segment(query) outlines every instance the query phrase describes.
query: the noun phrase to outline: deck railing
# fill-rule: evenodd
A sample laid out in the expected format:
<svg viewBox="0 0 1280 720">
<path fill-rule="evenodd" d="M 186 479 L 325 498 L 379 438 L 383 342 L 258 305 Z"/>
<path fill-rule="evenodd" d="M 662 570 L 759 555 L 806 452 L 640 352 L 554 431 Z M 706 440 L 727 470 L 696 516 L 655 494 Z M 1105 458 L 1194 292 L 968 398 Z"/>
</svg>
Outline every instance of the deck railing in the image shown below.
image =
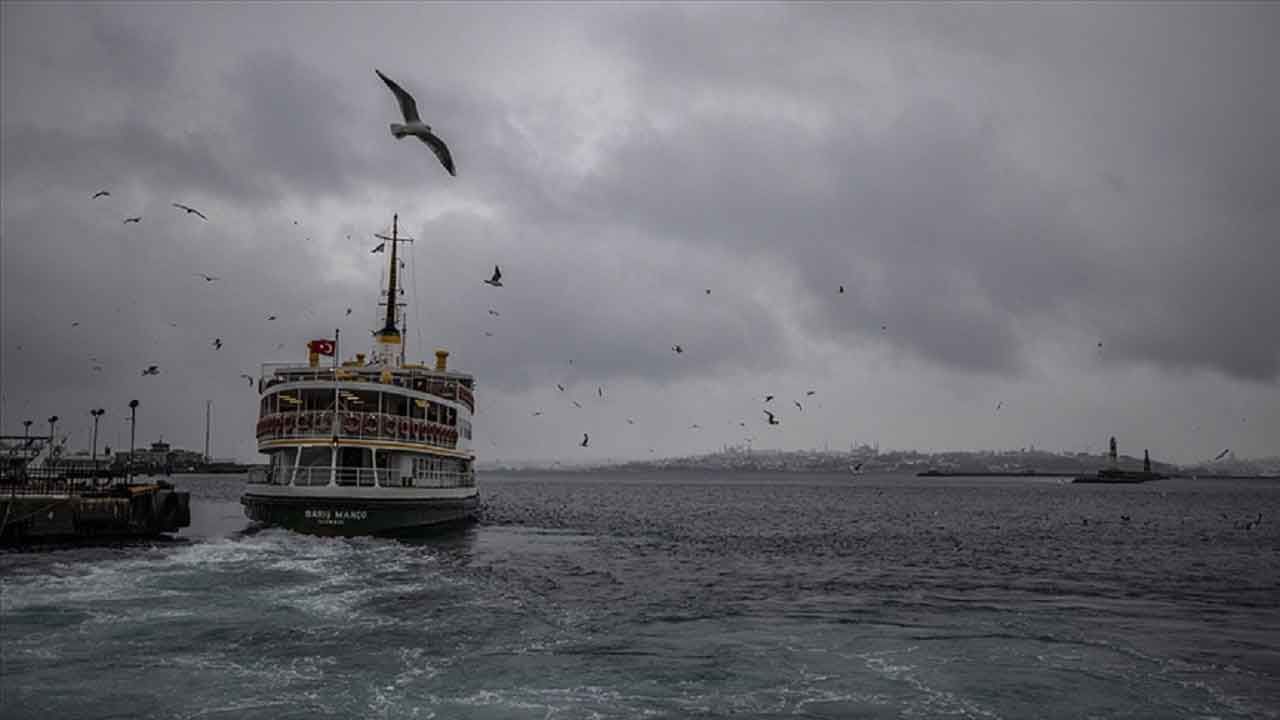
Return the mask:
<svg viewBox="0 0 1280 720">
<path fill-rule="evenodd" d="M 306 411 L 302 412 L 284 412 L 264 415 L 257 424 L 257 437 L 260 442 L 282 439 L 341 438 L 364 440 L 384 440 L 428 445 L 447 448 L 457 448 L 459 436 L 458 428 L 441 423 L 374 412 L 342 411 L 336 414 L 329 411 Z"/>
<path fill-rule="evenodd" d="M 248 475 L 248 484 L 307 487 L 336 485 L 346 487 L 427 488 L 469 487 L 474 485 L 474 473 L 453 471 L 447 472 L 441 471 L 431 472 L 421 478 L 397 469 L 314 466 L 295 468 L 283 467 L 251 469 Z"/>
<path fill-rule="evenodd" d="M 474 391 L 458 380 L 441 378 L 422 374 L 418 371 L 412 371 L 408 374 L 393 374 L 389 383 L 382 383 L 381 368 L 366 367 L 362 368 L 342 367 L 336 369 L 336 376 L 339 381 L 371 383 L 406 388 L 463 403 L 474 413 Z M 259 381 L 259 390 L 263 391 L 272 386 L 288 382 L 335 382 L 335 368 L 272 368 L 265 365 Z"/>
</svg>

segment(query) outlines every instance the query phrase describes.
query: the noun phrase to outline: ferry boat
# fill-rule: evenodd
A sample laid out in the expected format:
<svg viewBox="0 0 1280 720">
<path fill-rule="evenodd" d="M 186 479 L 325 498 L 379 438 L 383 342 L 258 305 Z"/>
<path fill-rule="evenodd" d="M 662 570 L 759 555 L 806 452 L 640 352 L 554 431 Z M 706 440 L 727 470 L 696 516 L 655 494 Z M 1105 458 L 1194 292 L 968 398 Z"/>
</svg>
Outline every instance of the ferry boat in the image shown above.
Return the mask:
<svg viewBox="0 0 1280 720">
<path fill-rule="evenodd" d="M 430 527 L 473 520 L 479 507 L 471 442 L 475 383 L 472 375 L 448 369 L 448 350 L 436 350 L 434 366 L 405 363 L 402 336 L 397 324 L 397 245 L 412 239 L 399 237 L 397 215 L 390 236 L 378 235 L 390 248 L 384 327 L 375 332 L 371 356 L 360 353 L 340 362 L 338 338 L 310 341 L 307 364 L 264 363 L 259 378 L 259 414 L 256 431 L 259 451 L 268 457 L 267 467 L 253 470 L 241 502 L 248 517 L 260 525 L 281 527 L 316 535 L 413 535 Z M 321 355 L 334 357 L 331 368 L 320 365 Z"/>
</svg>

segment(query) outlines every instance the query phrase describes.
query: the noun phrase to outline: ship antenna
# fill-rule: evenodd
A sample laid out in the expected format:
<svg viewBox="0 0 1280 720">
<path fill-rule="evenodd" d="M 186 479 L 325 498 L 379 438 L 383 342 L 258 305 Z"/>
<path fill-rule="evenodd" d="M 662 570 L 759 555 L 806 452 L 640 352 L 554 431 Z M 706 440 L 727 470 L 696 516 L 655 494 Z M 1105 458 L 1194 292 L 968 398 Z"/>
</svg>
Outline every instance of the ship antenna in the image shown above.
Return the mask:
<svg viewBox="0 0 1280 720">
<path fill-rule="evenodd" d="M 396 326 L 396 311 L 398 299 L 397 278 L 397 251 L 398 243 L 405 242 L 413 242 L 413 238 L 399 238 L 398 233 L 398 214 L 394 214 L 392 233 L 390 237 L 375 233 L 375 237 L 391 243 L 390 262 L 388 281 L 387 307 L 385 316 L 384 327 L 375 334 L 379 345 L 398 345 L 402 343 L 401 333 Z M 396 352 L 388 347 L 384 347 L 383 361 L 390 363 Z"/>
</svg>

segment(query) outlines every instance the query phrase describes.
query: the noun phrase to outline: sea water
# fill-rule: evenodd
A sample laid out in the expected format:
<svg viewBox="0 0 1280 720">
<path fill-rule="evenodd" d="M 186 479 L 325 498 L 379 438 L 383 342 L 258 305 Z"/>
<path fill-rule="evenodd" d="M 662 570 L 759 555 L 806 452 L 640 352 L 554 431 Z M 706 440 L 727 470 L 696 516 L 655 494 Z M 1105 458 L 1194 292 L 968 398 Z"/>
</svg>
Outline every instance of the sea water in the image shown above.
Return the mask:
<svg viewBox="0 0 1280 720">
<path fill-rule="evenodd" d="M 408 542 L 373 538 L 327 539 L 249 527 L 238 504 L 243 477 L 175 477 L 192 495 L 193 524 L 177 541 L 0 553 L 0 717 L 20 718 L 856 718 L 1235 718 L 1280 716 L 1280 482 L 1175 480 L 1128 486 L 1074 485 L 1043 478 L 923 478 L 895 476 L 565 473 L 480 476 L 484 519 L 469 528 Z"/>
</svg>

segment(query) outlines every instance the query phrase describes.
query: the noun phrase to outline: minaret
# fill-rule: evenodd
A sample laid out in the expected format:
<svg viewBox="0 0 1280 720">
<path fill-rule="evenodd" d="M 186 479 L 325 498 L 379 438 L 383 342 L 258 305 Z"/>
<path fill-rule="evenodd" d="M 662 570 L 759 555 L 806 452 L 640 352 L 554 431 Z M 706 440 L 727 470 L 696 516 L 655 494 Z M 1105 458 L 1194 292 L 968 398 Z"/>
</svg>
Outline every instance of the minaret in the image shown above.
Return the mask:
<svg viewBox="0 0 1280 720">
<path fill-rule="evenodd" d="M 375 333 L 374 361 L 385 366 L 399 366 L 402 355 L 401 348 L 403 340 L 400 332 L 396 325 L 396 311 L 398 300 L 397 272 L 398 268 L 397 257 L 398 242 L 412 242 L 412 238 L 398 238 L 398 214 L 394 214 L 392 235 L 388 237 L 380 234 L 375 236 L 390 243 L 391 247 L 385 320 L 383 328 Z"/>
</svg>

